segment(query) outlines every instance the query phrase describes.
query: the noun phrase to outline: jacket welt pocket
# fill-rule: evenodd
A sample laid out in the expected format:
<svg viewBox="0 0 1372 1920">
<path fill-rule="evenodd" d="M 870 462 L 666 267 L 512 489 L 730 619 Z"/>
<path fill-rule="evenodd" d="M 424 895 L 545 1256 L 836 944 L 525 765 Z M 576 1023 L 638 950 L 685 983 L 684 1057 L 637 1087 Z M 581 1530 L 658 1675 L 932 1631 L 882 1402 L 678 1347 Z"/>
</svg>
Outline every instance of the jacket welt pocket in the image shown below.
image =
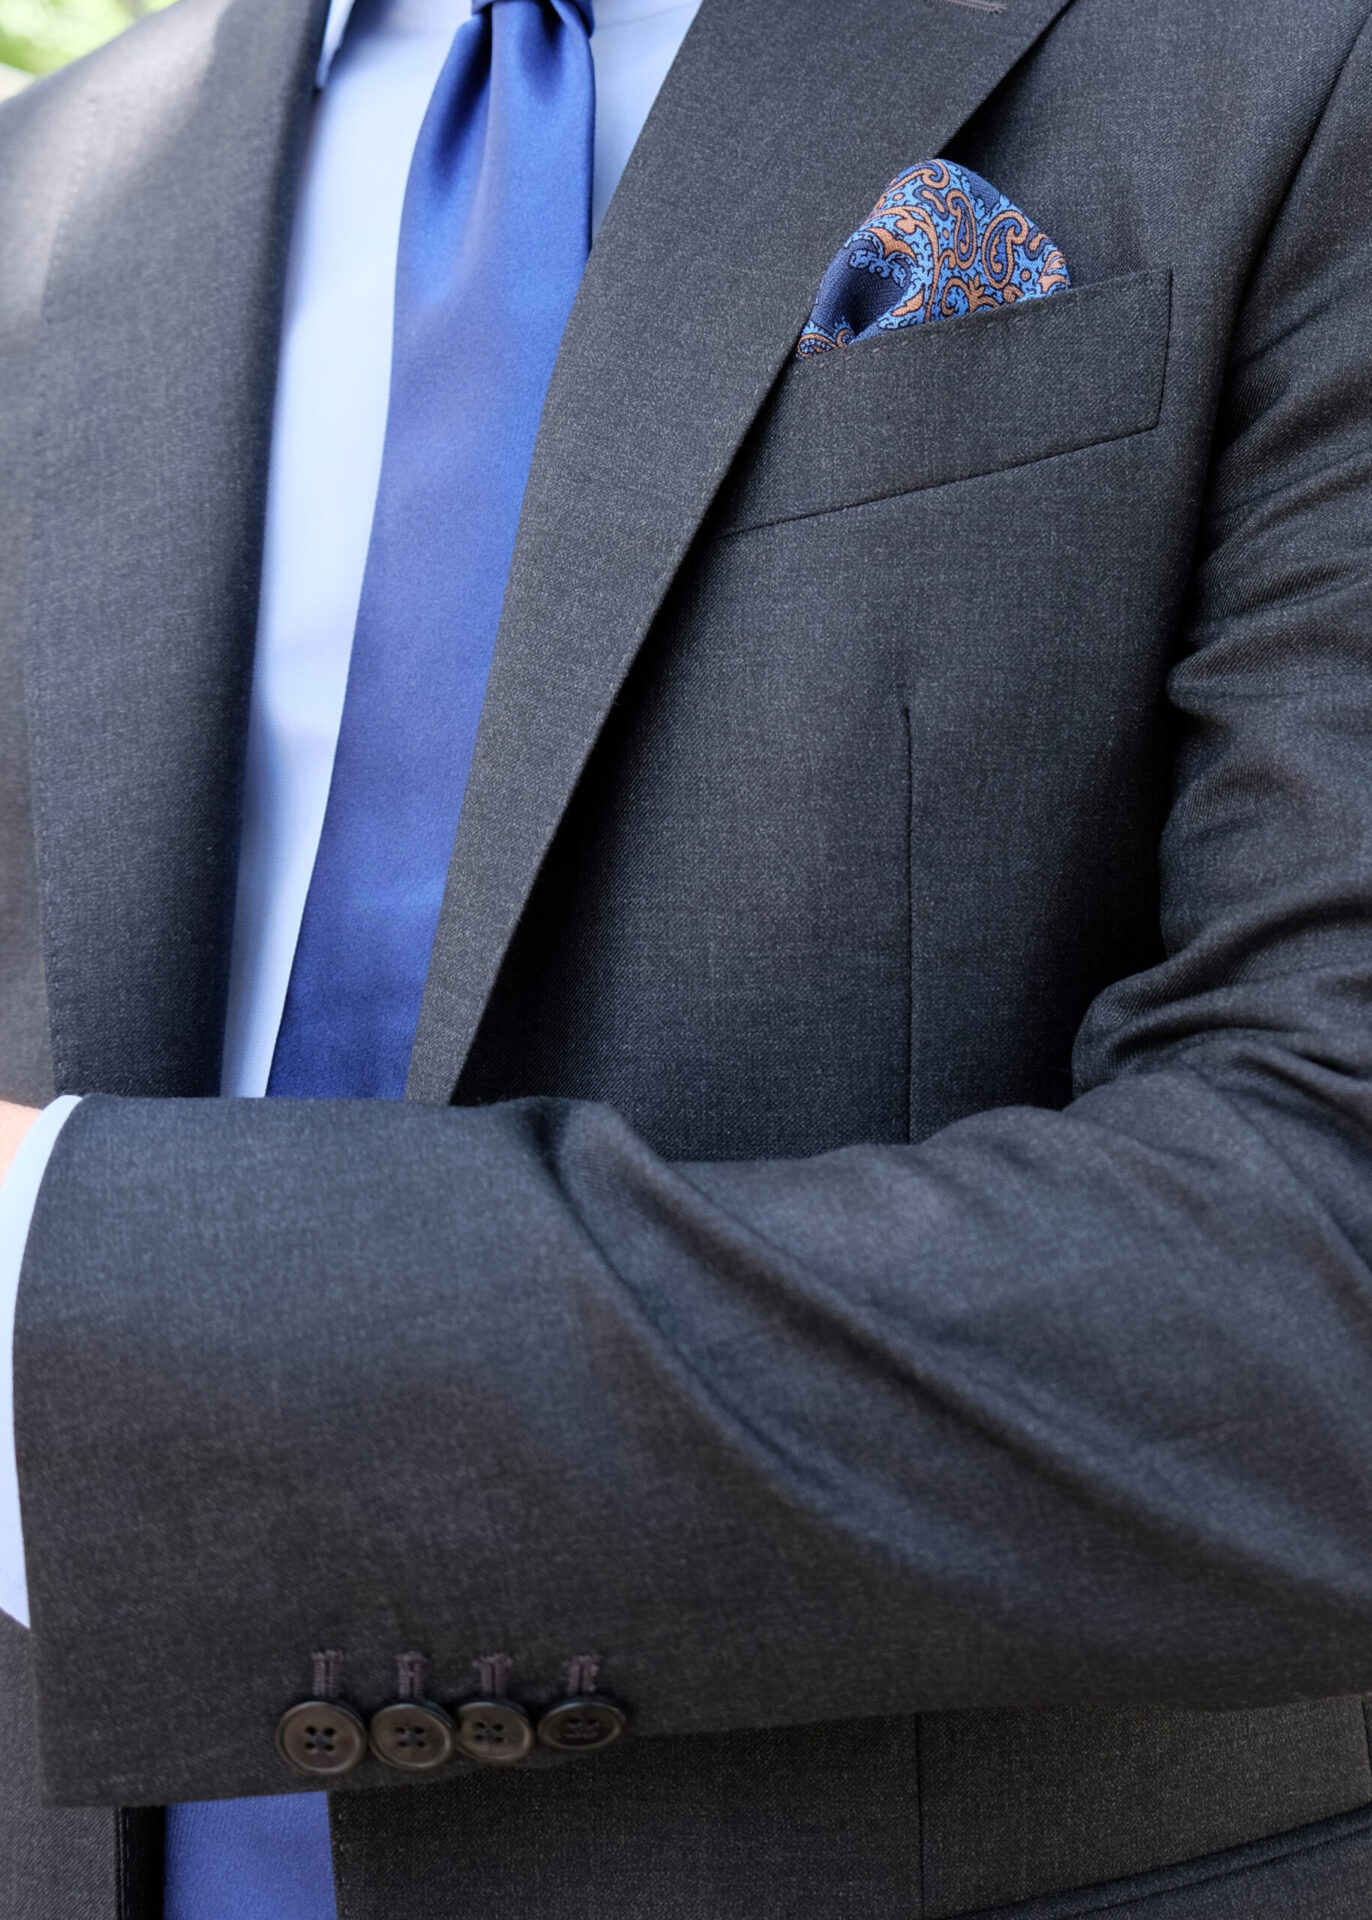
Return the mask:
<svg viewBox="0 0 1372 1920">
<path fill-rule="evenodd" d="M 1165 268 L 1139 272 L 1018 305 L 916 327 L 789 364 L 766 405 L 718 502 L 712 532 L 728 534 L 990 473 L 1145 431 L 1157 424 L 1162 400 L 1171 313 L 1171 271 Z"/>
</svg>

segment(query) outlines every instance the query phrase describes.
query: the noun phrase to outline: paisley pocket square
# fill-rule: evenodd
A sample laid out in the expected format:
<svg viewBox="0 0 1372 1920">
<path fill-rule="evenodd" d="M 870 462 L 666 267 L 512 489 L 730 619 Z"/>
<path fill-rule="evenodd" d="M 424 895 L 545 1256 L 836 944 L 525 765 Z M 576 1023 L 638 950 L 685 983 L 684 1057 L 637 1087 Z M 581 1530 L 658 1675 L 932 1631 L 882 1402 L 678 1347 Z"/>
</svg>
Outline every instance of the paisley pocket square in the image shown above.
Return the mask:
<svg viewBox="0 0 1372 1920">
<path fill-rule="evenodd" d="M 1071 281 L 1063 254 L 1027 215 L 980 176 L 956 164 L 937 160 L 911 167 L 892 181 L 865 222 L 846 242 L 825 275 L 813 312 L 796 349 L 801 357 L 845 347 L 880 333 L 1067 290 Z"/>
</svg>

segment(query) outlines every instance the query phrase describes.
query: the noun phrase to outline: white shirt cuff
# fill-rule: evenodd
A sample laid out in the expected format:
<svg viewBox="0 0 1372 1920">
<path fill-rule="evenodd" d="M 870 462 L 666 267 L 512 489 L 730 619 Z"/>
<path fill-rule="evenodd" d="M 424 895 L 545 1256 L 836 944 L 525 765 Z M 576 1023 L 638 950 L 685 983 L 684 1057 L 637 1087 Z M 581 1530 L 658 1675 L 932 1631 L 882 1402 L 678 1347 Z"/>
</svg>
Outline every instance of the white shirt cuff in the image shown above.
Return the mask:
<svg viewBox="0 0 1372 1920">
<path fill-rule="evenodd" d="M 26 1628 L 29 1619 L 13 1417 L 13 1337 L 16 1303 L 25 1246 L 42 1179 L 60 1130 L 78 1102 L 78 1096 L 64 1095 L 46 1107 L 25 1136 L 0 1187 L 0 1609 Z"/>
</svg>

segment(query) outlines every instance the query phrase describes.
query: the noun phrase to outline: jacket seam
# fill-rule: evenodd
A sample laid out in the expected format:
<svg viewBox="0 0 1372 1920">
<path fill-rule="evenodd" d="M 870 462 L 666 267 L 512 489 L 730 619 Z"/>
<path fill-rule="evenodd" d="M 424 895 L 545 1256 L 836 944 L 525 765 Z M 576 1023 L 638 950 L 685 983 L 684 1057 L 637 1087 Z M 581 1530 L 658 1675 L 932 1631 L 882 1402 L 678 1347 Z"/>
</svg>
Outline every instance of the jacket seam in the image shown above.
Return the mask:
<svg viewBox="0 0 1372 1920">
<path fill-rule="evenodd" d="M 1311 124 L 1308 136 L 1292 169 L 1284 191 L 1274 206 L 1271 217 L 1259 243 L 1255 246 L 1250 267 L 1236 305 L 1236 321 L 1246 307 L 1252 287 L 1266 260 L 1275 234 L 1288 208 L 1339 91 L 1366 35 L 1372 30 L 1372 8 L 1368 8 L 1353 36 Z M 1246 362 L 1231 358 L 1225 366 L 1226 382 Z M 1231 326 L 1231 344 L 1235 329 Z"/>
</svg>

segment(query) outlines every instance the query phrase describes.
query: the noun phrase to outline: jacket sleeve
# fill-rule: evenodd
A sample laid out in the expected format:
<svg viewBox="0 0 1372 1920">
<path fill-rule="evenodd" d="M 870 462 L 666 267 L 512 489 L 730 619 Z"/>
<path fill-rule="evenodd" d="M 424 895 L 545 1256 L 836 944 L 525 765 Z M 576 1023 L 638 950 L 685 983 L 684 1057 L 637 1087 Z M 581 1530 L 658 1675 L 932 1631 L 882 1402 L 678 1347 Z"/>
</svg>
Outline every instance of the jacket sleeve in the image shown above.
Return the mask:
<svg viewBox="0 0 1372 1920">
<path fill-rule="evenodd" d="M 1365 44 L 1346 67 L 1248 293 L 1220 421 L 1187 635 L 1169 688 L 1177 720 L 1176 792 L 1161 848 L 1165 962 L 1102 996 L 1077 1039 L 1077 1098 L 1064 1110 L 988 1111 L 910 1147 L 856 1148 L 809 1161 L 668 1165 L 606 1108 L 535 1101 L 473 1111 L 362 1104 L 85 1100 L 64 1129 L 40 1195 L 19 1303 L 16 1397 L 45 1790 L 60 1801 L 159 1800 L 290 1789 L 272 1731 L 321 1647 L 343 1651 L 345 1691 L 365 1713 L 393 1694 L 395 1655 L 422 1647 L 440 1699 L 462 1692 L 476 1656 L 508 1653 L 525 1698 L 549 1697 L 566 1660 L 593 1651 L 644 1735 L 948 1707 L 1116 1698 L 1230 1706 L 1372 1690 L 1372 186 L 1366 138 L 1372 98 Z"/>
</svg>

